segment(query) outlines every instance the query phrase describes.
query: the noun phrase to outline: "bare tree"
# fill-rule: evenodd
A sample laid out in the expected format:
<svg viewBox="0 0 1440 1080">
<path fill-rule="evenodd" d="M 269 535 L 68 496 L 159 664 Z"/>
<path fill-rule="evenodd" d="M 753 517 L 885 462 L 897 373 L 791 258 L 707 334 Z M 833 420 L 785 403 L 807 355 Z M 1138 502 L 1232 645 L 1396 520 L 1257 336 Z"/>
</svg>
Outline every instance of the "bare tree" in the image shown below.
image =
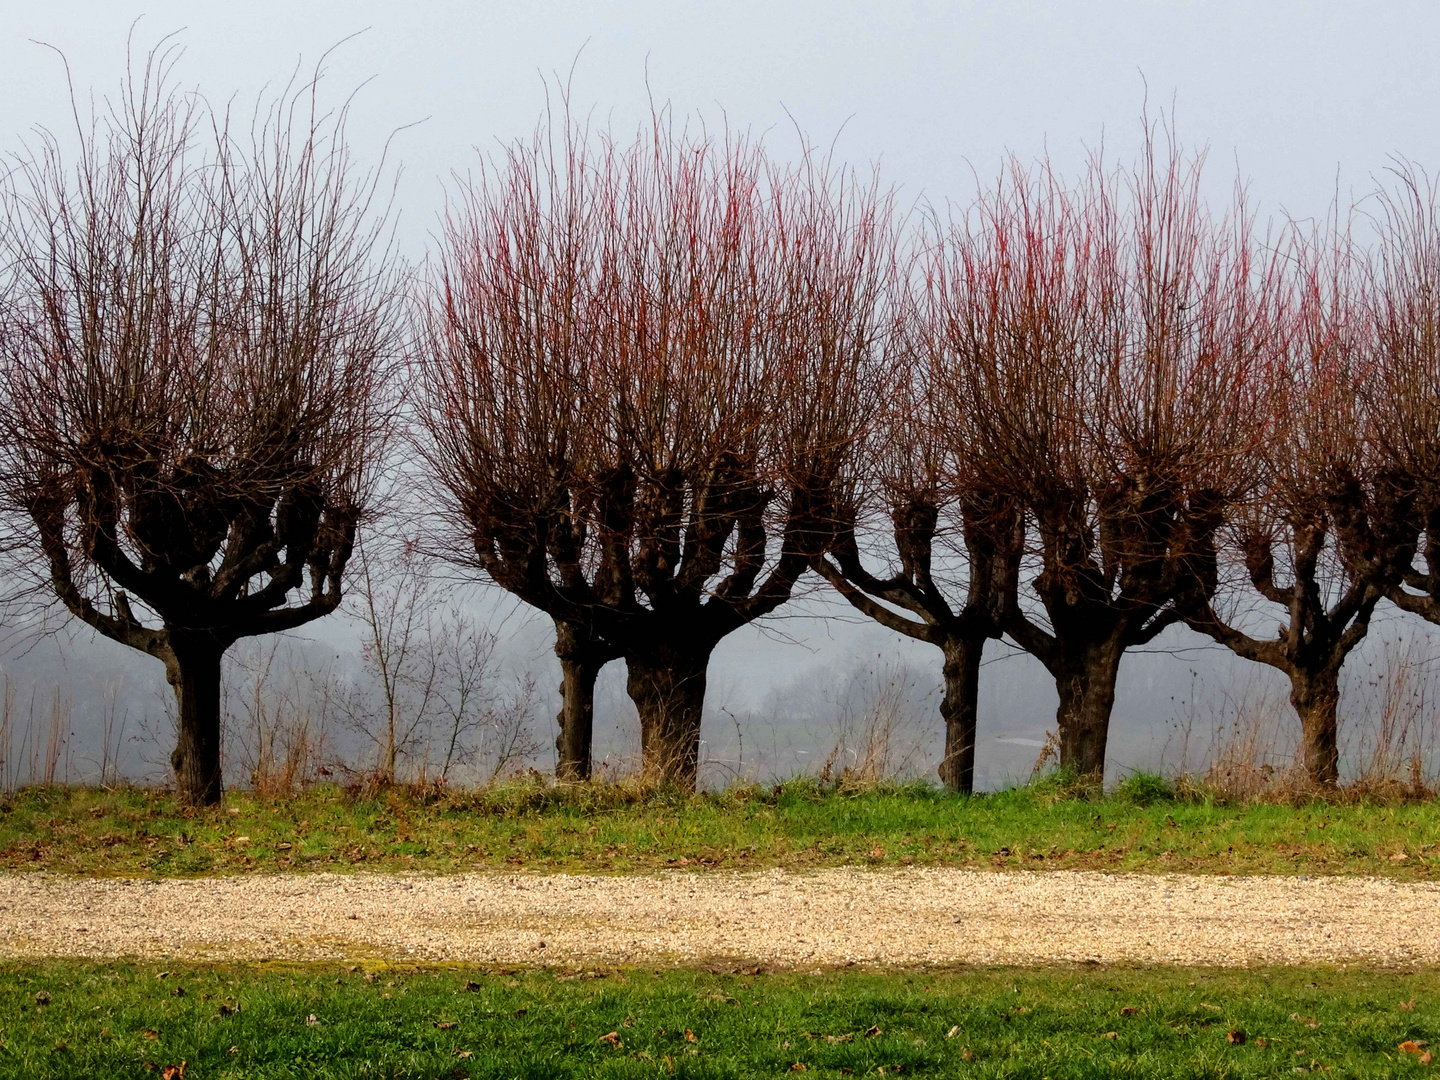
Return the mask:
<svg viewBox="0 0 1440 1080">
<path fill-rule="evenodd" d="M 385 785 L 396 783 L 398 757 L 413 753 L 416 740 L 426 736 L 435 711 L 441 707 L 441 655 L 435 647 L 428 564 L 414 544 L 401 544 L 377 562 L 363 542 L 358 545 L 356 594 L 361 632 L 361 668 L 366 681 L 343 696 L 341 708 L 350 726 L 376 745 L 376 775 Z"/>
<path fill-rule="evenodd" d="M 1265 403 L 1251 457 L 1258 484 L 1252 498 L 1235 507 L 1226 533 L 1231 556 L 1260 597 L 1285 611 L 1273 638 L 1244 632 L 1245 608 L 1225 619 L 1207 602 L 1189 623 L 1242 656 L 1282 670 L 1291 682 L 1290 699 L 1301 721 L 1303 765 L 1310 783 L 1334 786 L 1339 776 L 1339 679 L 1346 658 L 1363 641 L 1378 603 L 1399 581 L 1415 550 L 1414 495 L 1406 480 L 1375 453 L 1375 394 L 1365 391 L 1375 376 L 1376 325 L 1366 295 L 1365 268 L 1348 234 L 1334 225 L 1308 236 L 1293 228 L 1285 247 L 1289 269 L 1287 325 L 1281 347 L 1255 375 Z"/>
<path fill-rule="evenodd" d="M 931 290 L 940 329 L 933 382 L 954 421 L 944 426 L 962 459 L 980 462 L 986 485 L 1024 507 L 1035 544 L 1026 561 L 1040 571 L 1029 582 L 1045 618 L 1014 594 L 1002 621 L 1005 633 L 1044 664 L 1057 682 L 1060 762 L 1083 774 L 1102 775 L 1119 663 L 1126 650 L 1152 641 L 1215 586 L 1214 534 L 1227 504 L 1244 485 L 1244 416 L 1252 401 L 1250 374 L 1268 334 L 1265 276 L 1257 288 L 1246 217 L 1240 205 L 1223 221 L 1212 220 L 1198 194 L 1202 156 L 1162 155 L 1148 137 L 1145 154 L 1133 169 L 1107 173 L 1096 161 L 1085 184 L 1068 189 L 1044 166 L 1034 173 L 1015 164 L 952 230 Z"/>
<path fill-rule="evenodd" d="M 381 221 L 370 211 L 377 175 L 357 173 L 344 140 L 347 108 L 324 114 L 315 81 L 285 91 L 257 120 L 244 141 L 232 134 L 226 116 L 171 88 L 174 50 L 160 49 L 126 84 L 117 102 L 86 125 L 77 114 L 78 158 L 68 165 L 59 139 L 47 133 L 17 157 L 4 193 L 7 281 L 0 418 L 9 434 L 0 463 L 7 510 L 61 604 L 100 633 L 163 661 L 178 702 L 178 741 L 172 760 L 181 801 L 200 805 L 220 800 L 220 670 L 222 654 L 238 638 L 289 630 L 333 611 L 391 424 L 386 371 L 396 353 L 397 275 L 387 268 Z"/>
<path fill-rule="evenodd" d="M 625 657 L 642 730 L 642 757 L 649 776 L 694 787 L 708 659 L 720 639 L 781 606 L 834 529 L 832 503 L 842 467 L 874 403 L 867 386 L 894 236 L 886 198 L 823 162 L 807 158 L 797 170 L 780 170 L 747 140 L 677 134 L 664 116 L 628 149 L 567 125 L 557 152 L 545 132 L 484 174 L 446 230 L 444 259 L 432 295 L 424 366 L 431 464 L 448 494 L 452 521 L 488 577 L 574 630 L 579 644 Z"/>
<path fill-rule="evenodd" d="M 1388 598 L 1403 610 L 1440 623 L 1440 206 L 1433 180 L 1410 163 L 1397 162 L 1394 187 L 1377 192 L 1374 220 L 1380 235 L 1364 293 L 1375 334 L 1375 364 L 1364 383 L 1369 442 L 1380 487 L 1390 494 L 1382 516 L 1369 529 L 1370 517 L 1357 518 L 1347 532 L 1347 547 L 1352 557 L 1372 566 L 1389 556 L 1394 560 L 1383 577 Z M 1399 533 L 1378 544 L 1373 534 L 1386 523 Z"/>
<path fill-rule="evenodd" d="M 375 746 L 374 778 L 385 785 L 398 783 L 402 758 L 423 776 L 433 767 L 437 779 L 447 781 L 454 767 L 478 762 L 492 777 L 535 752 L 529 724 L 534 688 L 523 679 L 509 698 L 500 690 L 496 659 L 497 636 L 458 605 L 444 606 L 432 563 L 413 538 L 375 547 L 357 544 L 358 572 L 353 590 L 361 636 L 360 663 L 338 694 L 339 708 L 348 726 Z"/>
<path fill-rule="evenodd" d="M 456 563 L 474 565 L 491 580 L 553 616 L 562 675 L 556 772 L 564 780 L 590 777 L 594 685 L 600 669 L 620 652 L 599 636 L 593 619 L 573 602 L 549 603 L 550 591 L 577 587 L 576 571 L 560 577 L 550 551 L 584 547 L 587 524 L 577 513 L 594 482 L 602 433 L 594 416 L 592 383 L 598 350 L 597 287 L 600 271 L 594 187 L 600 185 L 569 131 L 560 155 L 541 131 L 531 144 L 511 147 L 501 163 L 483 162 L 474 187 L 462 187 L 444 219 L 438 265 L 422 308 L 416 366 L 422 393 L 421 416 L 428 438 L 421 448 L 444 508 L 442 546 Z"/>
<path fill-rule="evenodd" d="M 944 692 L 940 707 L 946 737 L 939 775 L 946 787 L 968 794 L 973 790 L 980 668 L 986 641 L 1001 637 L 1004 617 L 1017 586 L 1023 543 L 1022 516 L 1017 502 L 987 487 L 967 453 L 969 444 L 946 437 L 940 396 L 929 387 L 930 362 L 944 347 L 931 316 L 933 307 L 907 311 L 906 331 L 896 335 L 901 361 L 885 370 L 887 406 L 861 454 L 853 462 L 854 504 L 839 515 L 841 520 L 830 555 L 816 560 L 816 569 L 857 609 L 889 628 L 942 649 Z M 887 574 L 880 576 L 865 567 L 861 540 L 877 531 L 869 516 L 887 515 L 895 553 Z M 964 457 L 954 455 L 957 442 Z"/>
</svg>

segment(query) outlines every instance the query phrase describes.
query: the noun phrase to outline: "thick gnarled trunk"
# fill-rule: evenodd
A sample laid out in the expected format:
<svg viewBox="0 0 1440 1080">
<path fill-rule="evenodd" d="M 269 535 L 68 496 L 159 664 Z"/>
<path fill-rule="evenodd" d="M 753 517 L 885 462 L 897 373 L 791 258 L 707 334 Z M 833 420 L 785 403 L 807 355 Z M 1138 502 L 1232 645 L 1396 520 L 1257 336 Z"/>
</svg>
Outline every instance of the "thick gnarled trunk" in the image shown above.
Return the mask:
<svg viewBox="0 0 1440 1080">
<path fill-rule="evenodd" d="M 1073 659 L 1060 664 L 1053 672 L 1060 700 L 1057 715 L 1061 767 L 1080 775 L 1103 783 L 1110 720 L 1114 702 L 1119 665 L 1124 648 L 1111 642 L 1095 642 Z"/>
<path fill-rule="evenodd" d="M 1309 782 L 1322 787 L 1335 787 L 1338 783 L 1338 718 L 1337 711 L 1339 696 L 1338 671 L 1326 669 L 1311 673 L 1291 671 L 1291 701 L 1301 720 L 1303 765 Z"/>
<path fill-rule="evenodd" d="M 180 637 L 172 632 L 170 638 L 171 657 L 167 659 L 167 677 L 177 698 L 177 744 L 171 759 L 175 774 L 177 797 L 182 806 L 208 806 L 218 804 L 222 798 L 220 701 L 221 695 L 221 663 L 224 647 L 209 639 Z"/>
<path fill-rule="evenodd" d="M 944 755 L 938 771 L 945 788 L 967 795 L 973 792 L 978 706 L 979 674 L 985 638 L 952 638 L 944 647 L 944 663 L 943 672 L 945 693 L 940 708 L 945 727 Z"/>
<path fill-rule="evenodd" d="M 576 782 L 590 780 L 592 768 L 594 687 L 600 670 L 610 657 L 607 652 L 585 641 L 571 624 L 556 620 L 557 640 L 555 650 L 560 660 L 562 672 L 561 693 L 562 703 L 557 719 L 559 731 L 556 741 L 556 780 Z"/>
<path fill-rule="evenodd" d="M 668 649 L 655 653 L 625 655 L 628 673 L 627 689 L 640 715 L 643 774 L 648 781 L 674 785 L 688 791 L 696 789 L 700 736 L 709 652 L 697 653 Z"/>
</svg>

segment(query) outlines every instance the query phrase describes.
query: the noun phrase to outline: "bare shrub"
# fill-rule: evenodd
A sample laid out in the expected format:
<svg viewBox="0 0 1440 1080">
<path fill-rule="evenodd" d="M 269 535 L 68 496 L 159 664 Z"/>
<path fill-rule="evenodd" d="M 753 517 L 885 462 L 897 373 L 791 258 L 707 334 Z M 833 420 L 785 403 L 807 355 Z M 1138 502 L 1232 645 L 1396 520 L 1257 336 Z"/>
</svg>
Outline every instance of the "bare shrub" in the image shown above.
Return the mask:
<svg viewBox="0 0 1440 1080">
<path fill-rule="evenodd" d="M 282 798 L 300 791 L 329 774 L 327 755 L 334 701 L 334 675 L 328 667 L 314 671 L 301 651 L 282 637 L 233 652 L 230 675 L 223 689 L 227 755 L 238 759 L 254 793 L 266 798 Z"/>
<path fill-rule="evenodd" d="M 1343 755 L 1351 767 L 1350 787 L 1354 794 L 1424 798 L 1436 781 L 1437 741 L 1440 729 L 1431 718 L 1440 693 L 1435 662 L 1424 642 L 1411 635 L 1385 639 L 1377 657 L 1368 662 L 1366 672 L 1350 679 L 1347 686 L 1348 736 Z"/>
<path fill-rule="evenodd" d="M 1385 639 L 1360 671 L 1350 672 L 1341 691 L 1347 717 L 1339 786 L 1315 782 L 1305 766 L 1303 731 L 1285 690 L 1278 682 L 1253 673 L 1208 692 L 1202 683 L 1177 722 L 1166 754 L 1180 769 L 1178 789 L 1231 802 L 1262 801 L 1293 802 L 1311 798 L 1393 800 L 1429 797 L 1435 784 L 1439 735 L 1431 714 L 1440 694 L 1435 666 L 1422 643 L 1410 636 Z"/>
<path fill-rule="evenodd" d="M 0 675 L 0 714 L 0 789 L 7 795 L 15 793 L 19 780 L 18 763 L 15 750 L 16 724 L 16 687 L 7 672 Z"/>
<path fill-rule="evenodd" d="M 455 773 L 473 780 L 491 780 L 529 765 L 542 748 L 531 727 L 537 694 L 535 679 L 526 673 L 502 685 L 497 654 L 498 637 L 460 605 L 442 606 L 435 567 L 414 542 L 402 542 L 383 549 L 358 548 L 360 573 L 355 587 L 362 641 L 358 666 L 343 681 L 336 699 L 344 724 L 373 747 L 375 785 L 448 783 Z"/>
<path fill-rule="evenodd" d="M 1243 802 L 1310 788 L 1297 757 L 1300 738 L 1299 721 L 1284 692 L 1272 679 L 1248 671 L 1243 679 L 1228 682 L 1213 693 L 1205 690 L 1203 683 L 1197 684 L 1199 694 L 1187 703 L 1176 726 L 1180 745 L 1179 760 L 1182 771 L 1176 787 L 1182 792 L 1203 793 L 1228 802 Z M 1189 771 L 1192 745 L 1198 745 L 1200 762 L 1197 771 Z"/>
<path fill-rule="evenodd" d="M 918 672 L 908 664 L 892 659 L 853 673 L 840 693 L 829 700 L 835 725 L 836 743 L 819 770 L 818 777 L 822 783 L 837 782 L 843 786 L 864 786 L 913 776 L 924 764 L 924 755 L 930 735 L 926 711 L 914 708 L 920 682 Z"/>
</svg>

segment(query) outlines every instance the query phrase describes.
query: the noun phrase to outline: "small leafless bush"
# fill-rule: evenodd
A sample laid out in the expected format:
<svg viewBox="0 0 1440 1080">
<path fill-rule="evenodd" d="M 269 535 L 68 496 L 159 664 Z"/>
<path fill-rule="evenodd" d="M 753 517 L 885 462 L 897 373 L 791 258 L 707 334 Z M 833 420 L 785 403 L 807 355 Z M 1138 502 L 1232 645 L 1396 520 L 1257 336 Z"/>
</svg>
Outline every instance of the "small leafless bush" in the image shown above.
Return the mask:
<svg viewBox="0 0 1440 1080">
<path fill-rule="evenodd" d="M 834 782 L 844 786 L 867 786 L 911 776 L 924 764 L 925 744 L 929 741 L 928 712 L 919 713 L 912 707 L 919 681 L 918 673 L 909 665 L 892 659 L 853 674 L 833 706 L 836 728 L 836 742 L 817 775 L 822 784 Z"/>
<path fill-rule="evenodd" d="M 296 645 L 279 638 L 232 652 L 232 671 L 223 692 L 227 756 L 237 759 L 254 792 L 266 798 L 282 798 L 301 790 L 329 775 L 327 748 L 333 719 L 334 681 L 329 668 L 313 669 Z"/>
<path fill-rule="evenodd" d="M 16 718 L 16 688 L 8 673 L 2 673 L 0 677 L 0 790 L 9 796 L 14 793 L 19 783 L 18 764 L 15 752 Z"/>
<path fill-rule="evenodd" d="M 1378 656 L 1368 663 L 1364 672 L 1351 679 L 1345 703 L 1349 708 L 1345 756 L 1352 764 L 1353 773 L 1349 786 L 1355 795 L 1424 798 L 1434 788 L 1440 763 L 1440 727 L 1432 717 L 1440 692 L 1435 661 L 1413 635 L 1385 639 Z"/>
<path fill-rule="evenodd" d="M 357 554 L 360 572 L 356 587 L 362 644 L 358 669 L 349 674 L 336 699 L 344 724 L 374 747 L 373 785 L 449 783 L 456 779 L 490 781 L 528 767 L 542 748 L 531 726 L 538 694 L 534 678 L 527 673 L 502 686 L 496 650 L 499 638 L 460 605 L 442 606 L 435 569 L 414 542 L 405 542 L 379 556 L 362 545 Z"/>
</svg>

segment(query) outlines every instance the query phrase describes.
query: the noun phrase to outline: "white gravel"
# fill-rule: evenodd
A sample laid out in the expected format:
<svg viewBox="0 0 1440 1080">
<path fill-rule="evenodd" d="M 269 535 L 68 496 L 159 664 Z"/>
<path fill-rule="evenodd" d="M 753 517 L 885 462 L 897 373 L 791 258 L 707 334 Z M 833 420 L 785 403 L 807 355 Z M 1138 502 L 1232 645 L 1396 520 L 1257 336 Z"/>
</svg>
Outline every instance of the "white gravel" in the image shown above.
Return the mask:
<svg viewBox="0 0 1440 1080">
<path fill-rule="evenodd" d="M 565 965 L 690 963 L 721 960 L 783 966 L 973 964 L 1119 963 L 1219 965 L 1353 963 L 1408 966 L 1440 963 L 1440 886 L 1364 878 L 1221 877 L 1053 872 L 1021 874 L 914 868 L 896 871 L 837 869 L 808 873 L 667 873 L 659 876 L 413 875 L 274 875 L 186 880 L 79 879 L 42 874 L 0 874 L 0 956 L 204 960 L 367 960 Z"/>
</svg>

